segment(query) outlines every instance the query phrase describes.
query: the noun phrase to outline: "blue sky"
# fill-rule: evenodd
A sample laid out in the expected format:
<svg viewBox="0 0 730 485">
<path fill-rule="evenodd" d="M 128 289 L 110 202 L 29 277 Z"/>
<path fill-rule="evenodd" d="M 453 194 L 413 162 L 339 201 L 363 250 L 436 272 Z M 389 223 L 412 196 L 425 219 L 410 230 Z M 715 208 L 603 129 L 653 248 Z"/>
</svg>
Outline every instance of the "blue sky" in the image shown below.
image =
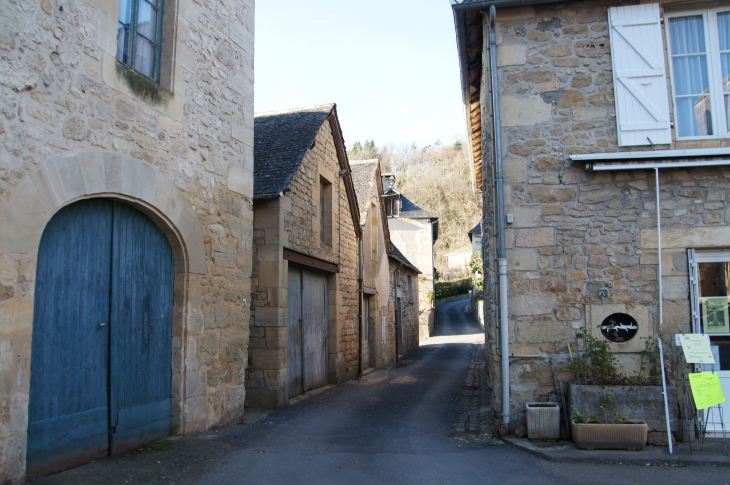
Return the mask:
<svg viewBox="0 0 730 485">
<path fill-rule="evenodd" d="M 429 145 L 438 139 L 447 144 L 457 136 L 463 138 L 465 133 L 454 28 L 449 0 L 262 0 L 256 2 L 255 67 L 255 112 L 287 109 L 331 102 L 337 103 L 338 113 L 348 149 L 356 140 L 373 139 L 379 146 L 388 143 L 415 143 L 419 146 Z"/>
</svg>

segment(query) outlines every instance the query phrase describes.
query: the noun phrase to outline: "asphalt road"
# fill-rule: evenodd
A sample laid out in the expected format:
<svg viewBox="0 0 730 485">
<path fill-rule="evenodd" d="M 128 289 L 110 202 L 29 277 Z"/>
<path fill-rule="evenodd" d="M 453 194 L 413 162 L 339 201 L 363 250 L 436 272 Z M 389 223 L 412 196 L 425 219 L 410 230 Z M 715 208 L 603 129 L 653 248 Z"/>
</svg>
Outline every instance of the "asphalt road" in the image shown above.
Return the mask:
<svg viewBox="0 0 730 485">
<path fill-rule="evenodd" d="M 434 336 L 396 368 L 372 373 L 358 381 L 348 383 L 284 409 L 271 412 L 248 411 L 247 424 L 230 426 L 209 434 L 169 441 L 165 446 L 148 448 L 118 457 L 103 460 L 34 482 L 38 484 L 116 483 L 217 484 L 470 484 L 626 484 L 637 483 L 730 484 L 730 467 L 672 467 L 607 464 L 548 462 L 506 445 L 472 444 L 456 439 L 452 424 L 459 411 L 462 387 L 475 342 L 484 342 L 481 328 L 463 311 L 467 302 L 463 300 L 440 305 Z"/>
</svg>

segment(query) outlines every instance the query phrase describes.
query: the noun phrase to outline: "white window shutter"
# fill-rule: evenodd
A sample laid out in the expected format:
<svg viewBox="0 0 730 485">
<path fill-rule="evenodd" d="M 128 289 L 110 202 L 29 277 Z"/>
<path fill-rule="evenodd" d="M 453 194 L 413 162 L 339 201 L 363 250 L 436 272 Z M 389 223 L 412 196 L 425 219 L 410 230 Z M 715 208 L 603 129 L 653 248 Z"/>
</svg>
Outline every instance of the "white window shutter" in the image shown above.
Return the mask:
<svg viewBox="0 0 730 485">
<path fill-rule="evenodd" d="M 672 142 L 669 112 L 669 108 L 660 13 L 658 3 L 621 7 L 613 7 L 609 9 L 610 35 L 619 146 L 634 146 L 656 144 L 668 144 Z"/>
</svg>

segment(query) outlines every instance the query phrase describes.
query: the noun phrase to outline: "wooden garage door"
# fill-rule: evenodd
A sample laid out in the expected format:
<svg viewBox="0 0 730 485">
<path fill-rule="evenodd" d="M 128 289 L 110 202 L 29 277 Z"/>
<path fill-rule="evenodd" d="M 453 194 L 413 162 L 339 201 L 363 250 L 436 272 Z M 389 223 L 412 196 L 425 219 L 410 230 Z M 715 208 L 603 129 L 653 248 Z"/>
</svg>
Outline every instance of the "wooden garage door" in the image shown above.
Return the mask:
<svg viewBox="0 0 730 485">
<path fill-rule="evenodd" d="M 93 199 L 73 204 L 59 211 L 47 225 L 40 243 L 35 290 L 27 458 L 27 477 L 32 478 L 68 468 L 167 434 L 171 431 L 170 381 L 171 377 L 170 354 L 173 276 L 174 272 L 171 249 L 165 237 L 147 217 L 127 205 L 101 199 Z"/>
<path fill-rule="evenodd" d="M 288 360 L 289 394 L 290 398 L 327 384 L 327 327 L 327 280 L 326 275 L 290 265 L 288 280 Z"/>
</svg>

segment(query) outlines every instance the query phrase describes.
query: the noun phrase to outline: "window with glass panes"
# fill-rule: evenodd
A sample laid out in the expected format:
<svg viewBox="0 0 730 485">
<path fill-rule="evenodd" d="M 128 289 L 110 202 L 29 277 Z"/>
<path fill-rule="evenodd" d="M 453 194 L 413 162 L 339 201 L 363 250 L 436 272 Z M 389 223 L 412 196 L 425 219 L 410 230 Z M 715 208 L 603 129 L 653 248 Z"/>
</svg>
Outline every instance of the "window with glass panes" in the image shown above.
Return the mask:
<svg viewBox="0 0 730 485">
<path fill-rule="evenodd" d="M 119 0 L 118 35 L 117 52 L 116 59 L 154 81 L 159 82 L 160 47 L 163 0 Z"/>
<path fill-rule="evenodd" d="M 730 136 L 730 10 L 711 10 L 673 16 L 668 19 L 668 38 L 673 95 L 675 124 L 678 138 L 725 137 Z"/>
</svg>

